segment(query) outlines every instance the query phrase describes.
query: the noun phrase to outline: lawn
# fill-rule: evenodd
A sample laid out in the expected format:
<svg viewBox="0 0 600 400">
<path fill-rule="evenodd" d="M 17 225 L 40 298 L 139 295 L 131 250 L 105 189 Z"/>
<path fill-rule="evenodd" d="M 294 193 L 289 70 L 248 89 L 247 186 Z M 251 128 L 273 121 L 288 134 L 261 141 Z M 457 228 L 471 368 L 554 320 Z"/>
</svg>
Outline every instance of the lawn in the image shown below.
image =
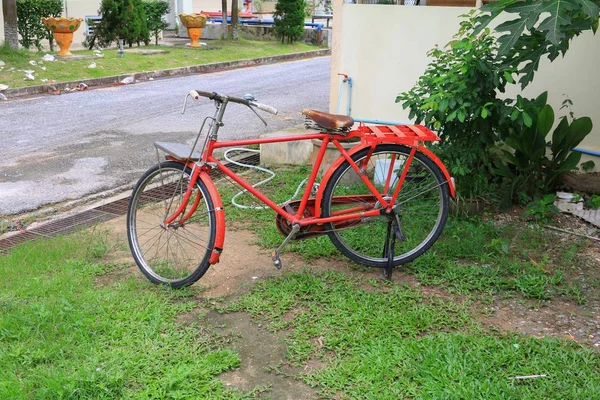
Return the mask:
<svg viewBox="0 0 600 400">
<path fill-rule="evenodd" d="M 64 60 L 58 59 L 52 62 L 43 61 L 42 57 L 49 52 L 33 52 L 25 50 L 14 51 L 5 46 L 0 46 L 0 60 L 6 64 L 0 71 L 0 84 L 5 84 L 12 88 L 43 84 L 43 80 L 61 82 L 126 74 L 221 62 L 233 61 L 315 50 L 320 48 L 299 42 L 292 44 L 284 44 L 273 41 L 253 41 L 241 39 L 235 42 L 231 41 L 210 41 L 208 47 L 200 49 L 195 49 L 179 46 L 145 46 L 126 49 L 125 57 L 120 58 L 117 50 L 113 49 L 104 50 L 101 58 L 77 60 Z M 34 70 L 35 81 L 24 80 L 25 75 L 23 70 Z M 144 55 L 137 52 L 147 50 L 162 50 L 166 53 Z M 93 51 L 71 51 L 76 55 L 94 56 Z M 90 68 L 91 63 L 95 63 L 95 68 Z M 36 64 L 31 66 L 32 61 Z"/>
<path fill-rule="evenodd" d="M 578 399 L 595 398 L 600 391 L 600 353 L 588 342 L 579 342 L 561 334 L 532 336 L 494 326 L 494 306 L 513 303 L 541 313 L 513 317 L 533 326 L 555 306 L 566 303 L 573 314 L 587 315 L 598 307 L 599 283 L 593 244 L 585 240 L 554 234 L 517 215 L 489 215 L 473 219 L 452 217 L 440 241 L 420 259 L 395 272 L 396 282 L 386 281 L 375 271 L 346 263 L 325 238 L 295 242 L 283 257 L 298 257 L 308 267 L 322 257 L 339 268 L 319 271 L 295 270 L 275 278 L 246 282 L 228 298 L 206 298 L 201 280 L 190 288 L 176 291 L 150 285 L 128 260 L 113 255 L 125 251 L 125 242 L 117 243 L 101 227 L 72 235 L 21 245 L 0 258 L 0 398 L 254 398 L 269 398 L 269 386 L 241 391 L 225 385 L 219 378 L 227 371 L 236 371 L 244 361 L 231 339 L 216 333 L 219 313 L 250 315 L 255 326 L 283 338 L 287 348 L 280 363 L 256 366 L 271 371 L 273 381 L 289 379 L 317 388 L 320 397 L 341 399 L 458 398 Z M 243 211 L 227 206 L 228 221 L 234 229 L 227 232 L 233 238 L 239 228 L 254 230 L 257 242 L 270 249 L 282 240 L 274 227 L 271 211 Z M 282 169 L 267 190 L 278 200 L 286 200 L 307 173 L 307 168 Z M 230 198 L 235 191 L 222 184 L 224 199 Z M 245 344 L 259 354 L 261 343 Z M 247 331 L 241 330 L 237 336 L 242 340 Z"/>
</svg>

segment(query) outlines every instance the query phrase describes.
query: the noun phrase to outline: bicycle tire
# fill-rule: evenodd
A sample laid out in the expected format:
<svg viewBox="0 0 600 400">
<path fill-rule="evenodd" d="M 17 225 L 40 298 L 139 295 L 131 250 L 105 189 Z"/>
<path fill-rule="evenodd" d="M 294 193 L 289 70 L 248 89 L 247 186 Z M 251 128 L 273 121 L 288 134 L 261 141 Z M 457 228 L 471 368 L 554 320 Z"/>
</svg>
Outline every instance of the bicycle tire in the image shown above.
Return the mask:
<svg viewBox="0 0 600 400">
<path fill-rule="evenodd" d="M 449 208 L 449 188 L 446 179 L 438 166 L 428 157 L 422 153 L 416 152 L 396 202 L 399 207 L 399 216 L 401 220 L 401 231 L 406 237 L 406 241 L 396 240 L 394 251 L 393 265 L 397 266 L 412 261 L 429 249 L 441 234 L 447 220 Z M 382 215 L 351 224 L 337 223 L 329 223 L 325 225 L 330 240 L 340 252 L 353 261 L 365 266 L 386 268 L 388 264 L 388 257 L 383 255 L 389 217 Z M 348 161 L 344 161 L 333 173 L 326 186 L 321 205 L 322 217 L 330 217 L 332 212 L 339 213 L 345 209 L 359 206 L 374 209 L 379 203 L 366 205 L 365 197 L 370 195 L 370 191 L 351 167 Z M 380 191 L 384 188 L 386 179 L 391 183 L 389 190 L 390 196 L 398 181 L 403 165 L 410 152 L 410 148 L 396 144 L 379 144 L 375 149 L 365 170 L 371 181 Z M 357 165 L 370 153 L 368 148 L 358 152 L 351 157 Z M 396 164 L 399 168 L 390 174 Z M 385 199 L 387 193 L 382 193 Z M 339 204 L 340 198 L 344 203 Z"/>
<path fill-rule="evenodd" d="M 181 202 L 191 178 L 191 169 L 177 162 L 168 161 L 156 165 L 148 170 L 138 181 L 130 198 L 127 215 L 127 229 L 129 246 L 137 265 L 143 274 L 153 283 L 170 285 L 173 289 L 191 285 L 202 277 L 209 267 L 209 259 L 214 246 L 216 234 L 216 218 L 212 199 L 205 185 L 201 180 L 197 181 L 185 212 L 166 227 L 164 222 L 168 215 L 172 215 Z M 184 223 L 180 222 L 197 198 L 198 202 L 196 211 Z"/>
</svg>

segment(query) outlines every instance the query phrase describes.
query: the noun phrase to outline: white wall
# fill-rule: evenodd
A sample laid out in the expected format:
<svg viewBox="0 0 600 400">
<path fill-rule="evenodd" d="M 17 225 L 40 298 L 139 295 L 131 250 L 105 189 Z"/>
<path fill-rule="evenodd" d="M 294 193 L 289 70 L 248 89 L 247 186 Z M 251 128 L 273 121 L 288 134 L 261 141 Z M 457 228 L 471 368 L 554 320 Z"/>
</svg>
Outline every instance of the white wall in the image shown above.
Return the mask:
<svg viewBox="0 0 600 400">
<path fill-rule="evenodd" d="M 332 54 L 332 67 L 330 111 L 335 112 L 341 79 L 335 75 L 339 72 L 348 73 L 353 79 L 352 102 L 352 116 L 358 118 L 400 122 L 407 121 L 408 113 L 395 100 L 396 94 L 411 89 L 429 62 L 426 53 L 437 44 L 444 47 L 458 30 L 460 20 L 458 16 L 467 12 L 469 8 L 453 7 L 413 7 L 382 5 L 367 5 L 345 4 L 340 0 L 335 0 Z M 579 147 L 600 152 L 600 75 L 597 68 L 600 63 L 600 35 L 594 36 L 590 33 L 575 38 L 564 59 L 557 59 L 553 63 L 543 62 L 536 77 L 523 94 L 528 97 L 534 97 L 547 90 L 549 94 L 549 101 L 558 115 L 565 93 L 574 103 L 573 110 L 577 116 L 589 116 L 595 124 L 594 130 Z M 345 95 L 344 91 L 339 111 L 345 113 Z M 508 95 L 514 97 L 519 90 L 516 86 Z"/>
</svg>

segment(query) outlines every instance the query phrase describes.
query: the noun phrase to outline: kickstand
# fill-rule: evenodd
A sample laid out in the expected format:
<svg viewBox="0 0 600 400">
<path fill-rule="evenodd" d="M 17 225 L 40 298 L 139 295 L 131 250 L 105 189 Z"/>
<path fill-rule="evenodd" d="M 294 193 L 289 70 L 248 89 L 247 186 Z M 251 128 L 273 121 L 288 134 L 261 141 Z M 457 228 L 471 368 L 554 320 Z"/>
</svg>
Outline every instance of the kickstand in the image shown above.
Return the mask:
<svg viewBox="0 0 600 400">
<path fill-rule="evenodd" d="M 386 236 L 383 253 L 383 258 L 387 257 L 387 264 L 384 270 L 384 277 L 391 282 L 393 270 L 394 251 L 396 239 L 396 227 L 393 225 L 397 222 L 394 220 L 390 220 L 388 223 Z"/>
<path fill-rule="evenodd" d="M 280 246 L 272 253 L 272 258 L 274 265 L 277 269 L 281 269 L 282 268 L 282 264 L 280 258 L 280 253 L 290 240 L 294 238 L 297 233 L 300 229 L 300 225 L 298 224 L 294 224 L 293 223 L 291 232 L 288 235 L 284 240 Z"/>
</svg>

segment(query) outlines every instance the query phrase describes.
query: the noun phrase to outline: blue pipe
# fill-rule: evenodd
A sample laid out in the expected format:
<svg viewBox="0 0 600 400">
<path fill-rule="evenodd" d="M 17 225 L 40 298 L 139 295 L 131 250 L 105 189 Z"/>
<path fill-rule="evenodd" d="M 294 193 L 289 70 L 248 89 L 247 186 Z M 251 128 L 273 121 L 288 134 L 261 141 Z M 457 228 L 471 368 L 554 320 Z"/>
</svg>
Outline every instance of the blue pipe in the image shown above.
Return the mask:
<svg viewBox="0 0 600 400">
<path fill-rule="evenodd" d="M 256 19 L 239 19 L 239 21 L 242 25 L 246 24 L 251 25 L 274 25 L 274 20 L 266 20 L 260 21 Z M 315 27 L 317 31 L 321 31 L 323 28 L 323 23 L 306 23 L 303 25 L 310 27 Z M 221 23 L 223 18 L 216 18 L 214 19 L 210 19 L 209 22 L 214 22 Z M 227 17 L 227 23 L 231 23 L 231 17 Z"/>
<path fill-rule="evenodd" d="M 353 117 L 354 121 L 357 122 L 361 122 L 369 124 L 391 125 L 412 125 L 412 123 L 408 122 L 399 122 L 385 121 L 374 119 L 376 120 L 367 119 L 355 118 Z"/>
<path fill-rule="evenodd" d="M 576 151 L 581 153 L 598 157 L 600 157 L 600 152 L 589 150 L 578 148 L 573 148 L 572 151 Z"/>
</svg>

